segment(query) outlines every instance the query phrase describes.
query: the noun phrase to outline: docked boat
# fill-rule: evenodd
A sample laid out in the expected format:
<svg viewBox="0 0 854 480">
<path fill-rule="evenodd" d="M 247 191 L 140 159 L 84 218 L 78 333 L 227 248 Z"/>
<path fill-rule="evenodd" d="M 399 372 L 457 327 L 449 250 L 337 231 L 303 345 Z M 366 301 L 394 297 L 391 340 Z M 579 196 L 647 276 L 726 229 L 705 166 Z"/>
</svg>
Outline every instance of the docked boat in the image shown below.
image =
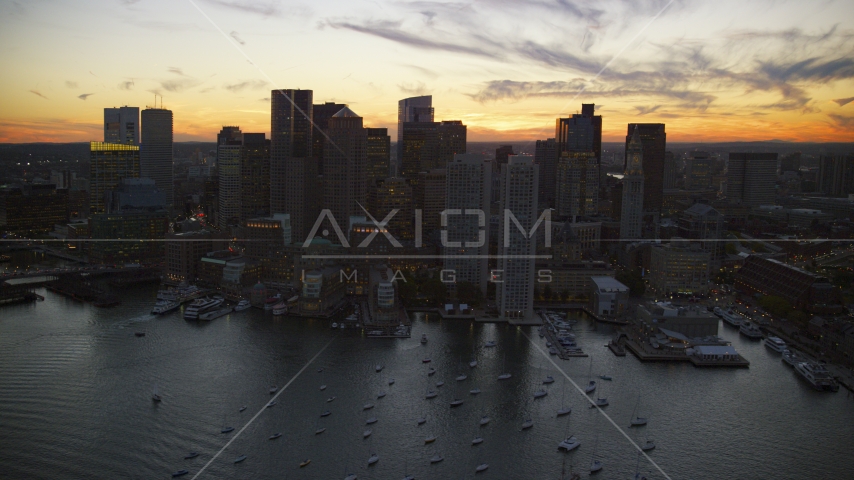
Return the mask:
<svg viewBox="0 0 854 480">
<path fill-rule="evenodd" d="M 482 443 L 483 442 L 483 438 L 479 436 L 478 436 L 474 438 L 471 443 L 473 445 L 477 445 Z"/>
<path fill-rule="evenodd" d="M 370 417 L 370 418 L 366 420 L 366 425 L 370 425 L 375 423 L 378 421 L 376 417 Z"/>
<path fill-rule="evenodd" d="M 232 462 L 235 463 L 240 463 L 246 460 L 247 456 L 245 455 L 240 455 Z"/>
<path fill-rule="evenodd" d="M 543 389 L 541 389 L 537 391 L 533 395 L 535 399 L 542 398 L 546 396 L 548 392 Z"/>
<path fill-rule="evenodd" d="M 269 439 L 267 440 L 272 440 L 280 438 L 282 435 L 282 433 L 276 433 L 267 438 Z"/>
<path fill-rule="evenodd" d="M 778 337 L 774 336 L 768 336 L 765 340 L 765 346 L 770 349 L 779 353 L 783 353 L 787 346 L 783 340 Z"/>
<path fill-rule="evenodd" d="M 491 420 L 489 416 L 484 415 L 479 422 L 481 426 L 484 426 L 488 424 Z"/>
<path fill-rule="evenodd" d="M 794 369 L 799 375 L 810 383 L 814 389 L 821 391 L 832 391 L 834 392 L 839 390 L 839 386 L 824 366 L 820 364 L 805 361 L 797 364 Z"/>
<path fill-rule="evenodd" d="M 239 301 L 239 302 L 234 308 L 234 312 L 239 312 L 247 309 L 251 307 L 251 303 L 247 299 L 243 299 Z"/>
<path fill-rule="evenodd" d="M 199 456 L 199 453 L 197 452 L 191 452 L 184 456 L 184 459 L 190 459 L 195 458 Z"/>
<path fill-rule="evenodd" d="M 590 380 L 585 388 L 585 393 L 589 394 L 596 390 L 596 381 Z"/>
<path fill-rule="evenodd" d="M 470 390 L 470 394 L 472 395 L 476 395 L 481 393 L 481 390 L 478 388 L 474 388 Z"/>
<path fill-rule="evenodd" d="M 655 448 L 655 444 L 654 441 L 650 440 L 646 440 L 645 444 L 641 446 L 642 451 L 647 451 L 651 450 Z"/>
<path fill-rule="evenodd" d="M 782 361 L 788 365 L 794 368 L 797 364 L 807 360 L 798 352 L 793 350 L 784 350 L 782 354 Z"/>
<path fill-rule="evenodd" d="M 431 464 L 442 462 L 444 459 L 441 455 L 437 454 L 435 454 L 430 460 Z"/>
<path fill-rule="evenodd" d="M 456 381 L 463 381 L 467 379 L 467 375 L 463 374 L 461 374 L 456 377 Z"/>
<path fill-rule="evenodd" d="M 286 302 L 284 301 L 280 301 L 280 302 L 274 305 L 272 309 L 272 313 L 275 317 L 276 316 L 286 315 L 288 311 L 288 307 Z"/>
<path fill-rule="evenodd" d="M 762 338 L 762 332 L 757 326 L 753 324 L 748 321 L 744 321 L 741 325 L 739 329 L 740 333 L 745 336 L 751 339 L 757 340 Z"/>
<path fill-rule="evenodd" d="M 201 314 L 202 314 L 221 305 L 224 300 L 204 298 L 206 299 L 198 299 L 192 302 L 184 311 L 184 319 L 189 320 L 198 320 Z"/>
<path fill-rule="evenodd" d="M 529 418 L 530 419 L 526 419 L 522 424 L 521 429 L 524 430 L 529 429 L 533 427 L 533 420 Z"/>
<path fill-rule="evenodd" d="M 300 468 L 302 468 L 310 464 L 311 462 L 311 460 L 309 459 L 307 459 L 300 463 Z"/>
<path fill-rule="evenodd" d="M 166 300 L 162 301 L 158 301 L 153 308 L 151 313 L 157 315 L 163 315 L 177 309 L 181 306 L 180 302 L 176 300 Z"/>
<path fill-rule="evenodd" d="M 559 352 L 558 352 L 557 348 L 556 348 L 552 346 L 548 350 L 550 355 L 558 355 Z"/>
<path fill-rule="evenodd" d="M 746 321 L 744 317 L 740 314 L 736 312 L 731 309 L 727 310 L 723 310 L 718 307 L 714 309 L 718 311 L 714 312 L 726 323 L 734 327 L 739 327 Z"/>
<path fill-rule="evenodd" d="M 451 408 L 460 406 L 461 405 L 464 403 L 463 400 L 459 399 L 455 399 L 449 403 Z"/>
<path fill-rule="evenodd" d="M 427 437 L 426 437 L 424 441 L 425 444 L 433 443 L 437 438 L 437 436 L 435 435 L 431 435 Z"/>
<path fill-rule="evenodd" d="M 569 436 L 559 443 L 558 448 L 567 451 L 571 451 L 579 447 L 580 447 L 580 443 L 575 436 Z"/>
<path fill-rule="evenodd" d="M 427 341 L 427 336 L 426 334 L 422 334 L 420 342 L 422 344 L 426 344 L 428 340 Z"/>
<path fill-rule="evenodd" d="M 372 430 L 370 429 L 366 429 L 363 433 L 363 438 L 367 438 L 372 435 Z"/>
<path fill-rule="evenodd" d="M 543 384 L 550 384 L 555 382 L 554 378 L 550 375 L 544 379 Z"/>
<path fill-rule="evenodd" d="M 226 315 L 233 311 L 233 307 L 228 307 L 224 308 L 218 309 L 206 312 L 199 315 L 199 320 L 208 321 L 216 319 Z"/>
<path fill-rule="evenodd" d="M 476 473 L 480 473 L 488 469 L 488 464 L 484 463 L 480 464 L 476 467 Z"/>
<path fill-rule="evenodd" d="M 180 470 L 171 474 L 173 478 L 176 477 L 180 477 L 188 474 L 190 472 L 187 470 Z"/>
<path fill-rule="evenodd" d="M 436 387 L 441 387 L 443 386 L 445 382 L 443 381 L 439 381 L 436 383 Z"/>
<path fill-rule="evenodd" d="M 264 306 L 264 310 L 267 311 L 271 310 L 282 301 L 281 296 L 282 295 L 275 295 L 277 296 L 270 297 L 265 300 Z"/>
<path fill-rule="evenodd" d="M 428 391 L 425 396 L 426 399 L 430 399 L 434 398 L 438 395 L 436 391 Z"/>
</svg>

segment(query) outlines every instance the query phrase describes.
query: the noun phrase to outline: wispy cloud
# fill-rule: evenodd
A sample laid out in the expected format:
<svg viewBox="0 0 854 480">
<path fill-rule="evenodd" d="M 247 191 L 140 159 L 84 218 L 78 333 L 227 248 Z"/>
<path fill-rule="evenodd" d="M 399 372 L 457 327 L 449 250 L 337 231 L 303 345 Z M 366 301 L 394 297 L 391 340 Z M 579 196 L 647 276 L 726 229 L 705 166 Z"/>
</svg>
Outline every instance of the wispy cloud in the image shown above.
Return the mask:
<svg viewBox="0 0 854 480">
<path fill-rule="evenodd" d="M 418 82 L 412 83 L 402 83 L 397 85 L 400 91 L 405 94 L 418 96 L 423 95 L 430 93 L 430 91 L 423 82 Z"/>
<path fill-rule="evenodd" d="M 94 95 L 94 93 L 85 93 L 80 95 L 76 98 L 78 98 L 85 101 L 90 96 Z"/>
<path fill-rule="evenodd" d="M 132 90 L 135 85 L 134 81 L 132 80 L 128 80 L 130 81 L 124 81 L 120 83 L 119 82 L 118 88 L 122 90 Z"/>
<path fill-rule="evenodd" d="M 188 76 L 184 74 L 181 68 L 175 67 L 169 67 L 167 70 L 168 72 L 182 76 Z"/>
<path fill-rule="evenodd" d="M 178 93 L 194 87 L 200 85 L 202 82 L 198 80 L 189 78 L 182 79 L 161 81 L 161 87 L 166 91 Z"/>
<path fill-rule="evenodd" d="M 234 31 L 232 31 L 231 33 L 230 31 L 230 36 L 241 45 L 245 45 L 245 41 L 242 40 L 239 36 L 238 32 Z"/>
<path fill-rule="evenodd" d="M 248 88 L 254 90 L 262 89 L 266 86 L 268 82 L 261 80 L 246 80 L 234 84 L 230 84 L 224 85 L 224 88 L 232 93 L 236 93 Z"/>
<path fill-rule="evenodd" d="M 841 107 L 846 105 L 851 102 L 854 101 L 854 97 L 850 97 L 846 98 L 834 99 L 833 102 L 834 102 Z"/>
<path fill-rule="evenodd" d="M 227 0 L 204 0 L 208 3 L 245 13 L 256 14 L 266 17 L 273 16 L 277 16 L 281 14 L 280 2 L 276 1 L 261 2 L 255 1 Z"/>
<path fill-rule="evenodd" d="M 847 116 L 835 114 L 828 114 L 828 118 L 829 116 L 833 122 L 834 126 L 846 130 L 854 130 L 854 117 Z"/>
<path fill-rule="evenodd" d="M 29 92 L 42 98 L 47 100 L 48 98 L 38 91 L 36 90 L 29 90 Z"/>
<path fill-rule="evenodd" d="M 74 81 L 65 81 L 65 86 L 68 88 L 78 88 L 78 83 Z"/>
</svg>

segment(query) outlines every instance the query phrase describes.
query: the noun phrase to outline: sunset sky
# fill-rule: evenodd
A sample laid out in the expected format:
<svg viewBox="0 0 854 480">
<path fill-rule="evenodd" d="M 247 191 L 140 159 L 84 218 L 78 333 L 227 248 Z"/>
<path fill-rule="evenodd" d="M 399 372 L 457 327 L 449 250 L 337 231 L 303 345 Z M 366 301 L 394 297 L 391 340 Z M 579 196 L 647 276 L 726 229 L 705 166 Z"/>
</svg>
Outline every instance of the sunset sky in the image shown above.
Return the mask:
<svg viewBox="0 0 854 480">
<path fill-rule="evenodd" d="M 164 107 L 174 110 L 176 140 L 213 141 L 221 125 L 238 125 L 246 132 L 270 132 L 269 91 L 274 88 L 313 89 L 315 102 L 345 102 L 371 126 L 387 127 L 395 139 L 397 100 L 413 95 L 432 94 L 437 120 L 461 119 L 469 128 L 469 141 L 538 139 L 554 136 L 554 118 L 579 111 L 581 103 L 595 103 L 602 116 L 605 141 L 615 141 L 625 135 L 627 122 L 664 122 L 670 141 L 790 140 L 795 141 L 854 141 L 854 0 L 831 1 L 551 0 L 482 0 L 453 2 L 361 0 L 304 2 L 231 0 L 1 0 L 0 142 L 55 142 L 101 140 L 104 107 L 153 105 L 155 93 L 163 96 Z"/>
</svg>

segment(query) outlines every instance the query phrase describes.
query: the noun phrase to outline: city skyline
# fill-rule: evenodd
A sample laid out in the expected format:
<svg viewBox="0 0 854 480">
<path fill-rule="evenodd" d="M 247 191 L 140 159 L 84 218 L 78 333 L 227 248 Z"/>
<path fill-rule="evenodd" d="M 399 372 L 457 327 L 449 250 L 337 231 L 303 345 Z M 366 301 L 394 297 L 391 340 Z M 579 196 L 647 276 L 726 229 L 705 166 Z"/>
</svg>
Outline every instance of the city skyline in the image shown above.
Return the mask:
<svg viewBox="0 0 854 480">
<path fill-rule="evenodd" d="M 155 93 L 163 95 L 163 106 L 175 112 L 175 141 L 210 140 L 223 125 L 239 125 L 248 131 L 270 134 L 270 89 L 296 87 L 315 90 L 315 102 L 333 101 L 350 105 L 373 127 L 387 127 L 390 137 L 397 137 L 397 101 L 407 97 L 432 94 L 436 120 L 463 120 L 470 141 L 536 140 L 548 137 L 553 119 L 577 113 L 578 103 L 596 103 L 597 113 L 609 117 L 603 126 L 603 141 L 618 142 L 627 123 L 668 123 L 668 141 L 735 141 L 740 140 L 851 141 L 854 125 L 852 35 L 845 22 L 853 17 L 847 1 L 828 2 L 803 13 L 797 4 L 776 5 L 771 12 L 763 2 L 727 6 L 682 2 L 612 2 L 601 5 L 538 2 L 394 3 L 299 5 L 198 0 L 185 2 L 128 1 L 94 5 L 65 2 L 2 5 L 0 11 L 14 19 L 0 36 L 11 48 L 0 54 L 6 64 L 19 66 L 4 78 L 0 95 L 0 142 L 88 141 L 101 139 L 103 107 L 152 105 Z M 482 18 L 494 29 L 484 33 L 475 18 Z M 64 32 L 62 44 L 50 41 L 59 31 Z M 280 48 L 298 40 L 300 49 Z"/>
</svg>

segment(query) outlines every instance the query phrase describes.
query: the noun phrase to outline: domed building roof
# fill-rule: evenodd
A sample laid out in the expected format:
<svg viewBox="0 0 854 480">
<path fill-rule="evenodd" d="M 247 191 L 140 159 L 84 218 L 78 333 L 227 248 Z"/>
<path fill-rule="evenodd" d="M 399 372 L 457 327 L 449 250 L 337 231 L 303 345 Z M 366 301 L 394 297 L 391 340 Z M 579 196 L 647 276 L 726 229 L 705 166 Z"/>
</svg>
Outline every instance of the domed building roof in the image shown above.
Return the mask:
<svg viewBox="0 0 854 480">
<path fill-rule="evenodd" d="M 253 286 L 253 290 L 259 291 L 264 290 L 266 290 L 266 287 L 260 282 L 257 283 L 257 284 Z"/>
</svg>

